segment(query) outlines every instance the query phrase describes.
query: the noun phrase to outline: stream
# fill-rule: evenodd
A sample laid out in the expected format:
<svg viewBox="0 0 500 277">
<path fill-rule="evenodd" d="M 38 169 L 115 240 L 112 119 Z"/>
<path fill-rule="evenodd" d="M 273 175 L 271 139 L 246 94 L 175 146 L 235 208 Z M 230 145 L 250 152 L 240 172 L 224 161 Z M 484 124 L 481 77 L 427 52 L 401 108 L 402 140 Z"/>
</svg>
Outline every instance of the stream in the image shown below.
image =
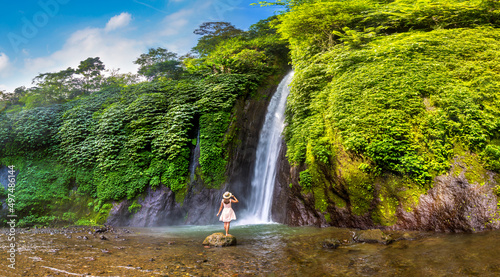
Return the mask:
<svg viewBox="0 0 500 277">
<path fill-rule="evenodd" d="M 416 239 L 396 241 L 388 245 L 367 243 L 355 243 L 332 249 L 325 249 L 322 242 L 329 238 L 345 238 L 352 236 L 353 230 L 342 228 L 291 227 L 278 224 L 246 225 L 232 225 L 230 231 L 238 240 L 238 246 L 219 248 L 207 248 L 202 245 L 203 239 L 210 234 L 223 231 L 223 224 L 210 226 L 178 226 L 147 228 L 115 228 L 103 233 L 94 234 L 90 227 L 82 227 L 30 229 L 18 229 L 16 235 L 18 245 L 15 270 L 7 268 L 7 229 L 1 229 L 0 240 L 2 245 L 0 276 L 280 276 L 500 276 L 500 230 L 471 234 L 428 233 L 422 232 L 412 233 Z M 101 240 L 102 234 L 107 240 Z"/>
</svg>

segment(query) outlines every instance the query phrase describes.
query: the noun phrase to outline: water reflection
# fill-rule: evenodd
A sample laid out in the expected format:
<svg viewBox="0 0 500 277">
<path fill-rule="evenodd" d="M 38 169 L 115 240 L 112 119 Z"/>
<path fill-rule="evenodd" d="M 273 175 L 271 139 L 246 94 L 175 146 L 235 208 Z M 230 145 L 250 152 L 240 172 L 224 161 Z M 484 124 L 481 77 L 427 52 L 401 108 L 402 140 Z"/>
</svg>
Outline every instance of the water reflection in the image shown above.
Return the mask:
<svg viewBox="0 0 500 277">
<path fill-rule="evenodd" d="M 324 249 L 322 243 L 325 239 L 334 238 L 343 241 L 352 237 L 353 230 L 337 228 L 293 227 L 276 224 L 232 226 L 231 233 L 238 238 L 238 245 L 234 247 L 205 249 L 201 244 L 205 237 L 215 232 L 223 232 L 223 226 L 219 225 L 145 228 L 129 228 L 132 232 L 105 233 L 107 240 L 103 240 L 85 230 L 74 232 L 47 231 L 40 233 L 29 231 L 18 234 L 19 246 L 16 263 L 19 269 L 14 276 L 45 276 L 57 274 L 56 269 L 68 272 L 72 275 L 87 274 L 94 276 L 236 276 L 443 276 L 500 276 L 500 230 L 473 234 L 451 234 L 417 233 L 417 240 L 401 240 L 388 245 L 357 243 L 341 246 L 336 249 Z M 0 259 L 5 259 L 7 253 L 5 248 L 0 254 Z M 0 270 L 0 276 L 11 276 L 4 271 Z M 6 241 L 4 232 L 0 237 L 0 241 Z"/>
<path fill-rule="evenodd" d="M 271 272 L 294 276 L 453 276 L 468 276 L 472 275 L 489 276 L 500 276 L 500 231 L 494 231 L 472 234 L 450 234 L 420 233 L 420 240 L 401 240 L 388 245 L 361 243 L 342 246 L 336 249 L 324 249 L 321 242 L 327 238 L 347 238 L 353 235 L 351 230 L 336 228 L 292 227 L 276 224 L 266 224 L 264 225 L 242 225 L 232 227 L 231 233 L 238 238 L 238 247 L 214 249 L 212 253 L 221 257 L 220 262 L 227 268 L 239 273 L 237 267 L 246 264 L 254 265 L 254 273 Z M 211 233 L 222 231 L 222 226 L 208 226 L 174 227 L 151 229 L 154 234 L 192 238 L 198 241 Z"/>
</svg>

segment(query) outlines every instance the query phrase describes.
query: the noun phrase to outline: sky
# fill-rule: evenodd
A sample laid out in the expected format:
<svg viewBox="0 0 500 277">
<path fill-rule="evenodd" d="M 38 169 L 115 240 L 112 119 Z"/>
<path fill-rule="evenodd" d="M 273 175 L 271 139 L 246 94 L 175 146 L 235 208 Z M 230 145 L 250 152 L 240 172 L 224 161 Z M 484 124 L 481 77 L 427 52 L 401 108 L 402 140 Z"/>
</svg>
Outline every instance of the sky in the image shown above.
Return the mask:
<svg viewBox="0 0 500 277">
<path fill-rule="evenodd" d="M 0 89 L 9 92 L 20 86 L 32 87 L 31 80 L 40 73 L 55 72 L 71 67 L 76 68 L 81 61 L 91 57 L 100 57 L 107 69 L 120 69 L 119 73 L 137 72 L 137 65 L 132 63 L 141 53 L 146 53 L 149 48 L 163 47 L 180 55 L 186 54 L 196 43 L 199 36 L 192 33 L 201 23 L 209 21 L 229 21 L 238 28 L 245 30 L 251 25 L 276 13 L 280 7 L 269 7 L 251 6 L 256 0 L 84 0 L 24 0 L 22 1 L 5 1 L 0 12 Z"/>
</svg>

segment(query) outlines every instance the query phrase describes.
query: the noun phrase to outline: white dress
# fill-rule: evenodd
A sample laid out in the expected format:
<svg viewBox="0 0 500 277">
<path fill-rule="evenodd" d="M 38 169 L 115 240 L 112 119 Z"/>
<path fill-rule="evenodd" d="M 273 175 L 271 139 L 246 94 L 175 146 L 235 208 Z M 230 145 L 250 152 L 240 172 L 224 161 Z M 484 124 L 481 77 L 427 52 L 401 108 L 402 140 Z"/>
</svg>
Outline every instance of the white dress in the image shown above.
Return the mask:
<svg viewBox="0 0 500 277">
<path fill-rule="evenodd" d="M 230 202 L 227 204 L 222 201 L 224 206 L 224 208 L 221 215 L 219 220 L 225 222 L 230 222 L 231 220 L 235 220 L 236 218 L 234 211 L 231 207 L 231 202 Z"/>
</svg>

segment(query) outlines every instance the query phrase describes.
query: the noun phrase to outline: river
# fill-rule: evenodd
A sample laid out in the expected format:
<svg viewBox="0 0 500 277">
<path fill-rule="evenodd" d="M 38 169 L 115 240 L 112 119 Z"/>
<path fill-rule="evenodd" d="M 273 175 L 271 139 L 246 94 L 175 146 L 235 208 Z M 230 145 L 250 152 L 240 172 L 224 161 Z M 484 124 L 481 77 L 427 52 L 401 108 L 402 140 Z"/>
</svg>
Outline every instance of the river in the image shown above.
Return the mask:
<svg viewBox="0 0 500 277">
<path fill-rule="evenodd" d="M 116 228 L 112 231 L 94 235 L 88 227 L 76 227 L 52 229 L 18 229 L 16 236 L 18 247 L 15 271 L 7 267 L 7 252 L 6 229 L 2 229 L 0 239 L 2 248 L 0 276 L 188 276 L 500 276 L 500 230 L 472 234 L 412 233 L 417 239 L 396 241 L 389 245 L 365 243 L 357 243 L 341 246 L 336 249 L 323 248 L 323 240 L 330 238 L 345 238 L 352 236 L 353 230 L 341 228 L 292 227 L 276 224 L 231 226 L 230 233 L 238 239 L 238 246 L 219 248 L 205 248 L 202 244 L 203 239 L 211 233 L 223 231 L 223 224 L 214 226 L 190 226 L 143 228 Z M 103 234 L 108 240 L 99 239 Z"/>
</svg>

